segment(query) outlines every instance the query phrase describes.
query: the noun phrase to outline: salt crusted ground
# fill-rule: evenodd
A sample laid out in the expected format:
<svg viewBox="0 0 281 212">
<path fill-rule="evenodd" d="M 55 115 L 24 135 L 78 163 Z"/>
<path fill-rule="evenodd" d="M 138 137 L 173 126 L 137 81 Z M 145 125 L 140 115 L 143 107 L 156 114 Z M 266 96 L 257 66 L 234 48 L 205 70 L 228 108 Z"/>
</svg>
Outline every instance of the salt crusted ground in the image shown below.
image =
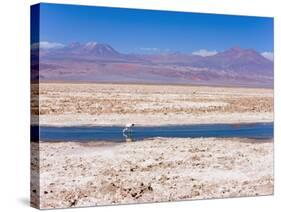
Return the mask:
<svg viewBox="0 0 281 212">
<path fill-rule="evenodd" d="M 39 90 L 40 96 L 39 100 L 40 116 L 40 124 L 57 126 L 68 125 L 123 125 L 128 122 L 136 123 L 138 125 L 146 125 L 184 124 L 207 123 L 228 123 L 269 122 L 273 121 L 273 89 L 216 87 L 192 86 L 158 85 L 107 84 L 81 84 L 53 83 L 42 83 Z M 34 97 L 33 106 L 33 114 L 36 122 L 36 113 L 38 105 L 37 99 Z"/>
<path fill-rule="evenodd" d="M 50 143 L 46 142 L 32 143 L 33 152 L 31 164 L 33 178 L 31 196 L 32 203 L 39 202 L 42 208 L 66 207 L 130 203 L 228 197 L 268 195 L 273 193 L 273 141 L 265 142 L 234 138 L 223 139 L 213 138 L 154 138 L 139 142 L 115 144 L 90 142 L 89 143 L 67 142 Z M 41 125 L 61 126 L 78 125 L 123 125 L 129 122 L 139 125 L 191 124 L 202 123 L 230 123 L 273 122 L 273 89 L 212 87 L 194 86 L 102 84 L 92 84 L 42 83 L 39 90 L 33 89 L 32 107 L 33 123 L 37 124 L 38 107 Z M 36 180 L 40 174 L 40 182 Z"/>
<path fill-rule="evenodd" d="M 40 142 L 40 182 L 41 190 L 37 192 L 35 184 L 32 192 L 33 200 L 38 193 L 42 208 L 70 207 L 124 203 L 132 203 L 194 199 L 268 195 L 273 194 L 273 141 L 266 142 L 232 138 L 234 139 L 200 138 L 193 139 L 185 138 L 155 138 L 150 140 L 117 144 L 66 142 L 51 143 L 45 142 Z M 33 148 L 37 148 L 37 144 L 33 144 Z"/>
</svg>

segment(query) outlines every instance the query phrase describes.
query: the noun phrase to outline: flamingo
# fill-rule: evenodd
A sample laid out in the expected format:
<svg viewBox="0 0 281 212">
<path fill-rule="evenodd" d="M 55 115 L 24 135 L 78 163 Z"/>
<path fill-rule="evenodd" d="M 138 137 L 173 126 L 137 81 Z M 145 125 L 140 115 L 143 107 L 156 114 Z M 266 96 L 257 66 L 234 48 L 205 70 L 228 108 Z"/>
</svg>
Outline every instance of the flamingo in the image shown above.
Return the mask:
<svg viewBox="0 0 281 212">
<path fill-rule="evenodd" d="M 132 132 L 132 128 L 136 125 L 133 123 L 128 123 L 127 125 L 126 123 L 124 130 L 123 128 L 123 133 L 129 132 L 130 134 Z"/>
</svg>

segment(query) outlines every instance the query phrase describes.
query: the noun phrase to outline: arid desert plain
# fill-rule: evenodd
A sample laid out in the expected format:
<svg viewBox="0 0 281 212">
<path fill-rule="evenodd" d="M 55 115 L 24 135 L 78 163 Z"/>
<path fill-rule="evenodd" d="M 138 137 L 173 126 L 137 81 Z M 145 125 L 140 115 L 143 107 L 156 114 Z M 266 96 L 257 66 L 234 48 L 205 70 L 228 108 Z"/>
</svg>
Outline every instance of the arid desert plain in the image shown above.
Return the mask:
<svg viewBox="0 0 281 212">
<path fill-rule="evenodd" d="M 240 138 L 173 138 L 153 137 L 142 141 L 114 143 L 102 141 L 96 142 L 48 142 L 44 141 L 32 144 L 33 152 L 31 163 L 32 175 L 36 175 L 39 169 L 40 181 L 31 182 L 32 188 L 31 195 L 33 203 L 38 202 L 42 208 L 71 207 L 114 204 L 213 198 L 265 195 L 273 194 L 273 139 L 255 141 L 254 139 Z M 225 123 L 248 123 L 273 122 L 273 89 L 167 85 L 117 84 L 74 83 L 41 83 L 38 89 L 33 89 L 32 116 L 34 125 L 38 119 L 38 106 L 40 116 L 39 125 L 44 126 L 113 126 L 123 126 L 127 123 L 134 123 L 138 126 L 148 126 Z M 40 97 L 37 103 L 39 91 Z"/>
<path fill-rule="evenodd" d="M 193 86 L 161 85 L 107 84 L 91 84 L 41 83 L 39 88 L 40 96 L 39 100 L 40 112 L 40 125 L 59 126 L 84 125 L 123 125 L 129 122 L 144 126 L 153 125 L 211 123 L 240 123 L 263 122 L 273 122 L 273 89 L 238 88 Z"/>
</svg>

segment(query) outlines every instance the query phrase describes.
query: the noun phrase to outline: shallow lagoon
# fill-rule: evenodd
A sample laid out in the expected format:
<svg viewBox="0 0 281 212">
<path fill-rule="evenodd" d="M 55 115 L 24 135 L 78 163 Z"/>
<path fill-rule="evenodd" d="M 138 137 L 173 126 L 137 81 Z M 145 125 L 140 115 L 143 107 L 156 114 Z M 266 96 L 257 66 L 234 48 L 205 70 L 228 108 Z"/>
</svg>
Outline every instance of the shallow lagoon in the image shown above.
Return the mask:
<svg viewBox="0 0 281 212">
<path fill-rule="evenodd" d="M 149 127 L 139 126 L 134 126 L 132 133 L 123 133 L 122 131 L 124 127 L 120 126 L 82 126 L 60 127 L 39 126 L 40 141 L 101 141 L 122 142 L 129 138 L 135 141 L 140 141 L 144 139 L 156 137 L 192 138 L 205 137 L 235 137 L 257 139 L 273 139 L 273 123 L 252 123 L 250 124 L 214 124 L 180 125 L 173 125 Z M 31 130 L 34 139 L 35 132 L 38 131 L 38 126 L 33 126 Z"/>
</svg>

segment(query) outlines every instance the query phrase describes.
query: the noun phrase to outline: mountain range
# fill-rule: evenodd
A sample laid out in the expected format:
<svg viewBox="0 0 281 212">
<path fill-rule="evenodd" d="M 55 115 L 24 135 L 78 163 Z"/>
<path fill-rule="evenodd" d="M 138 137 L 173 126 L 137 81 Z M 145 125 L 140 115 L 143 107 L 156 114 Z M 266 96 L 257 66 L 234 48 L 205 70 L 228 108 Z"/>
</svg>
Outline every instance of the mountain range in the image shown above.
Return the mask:
<svg viewBox="0 0 281 212">
<path fill-rule="evenodd" d="M 31 52 L 32 64 L 32 79 L 39 79 L 45 81 L 77 81 L 100 82 L 123 83 L 152 83 L 175 84 L 213 85 L 232 86 L 263 87 L 273 87 L 273 61 L 269 60 L 253 49 L 245 49 L 238 47 L 234 47 L 210 56 L 203 56 L 190 54 L 176 53 L 154 54 L 127 54 L 121 53 L 108 44 L 103 44 L 94 42 L 84 43 L 80 43 L 76 42 L 60 48 L 46 49 L 40 49 L 32 48 Z M 39 60 L 40 68 L 39 75 L 36 66 Z M 40 58 L 38 54 L 40 50 Z"/>
</svg>

